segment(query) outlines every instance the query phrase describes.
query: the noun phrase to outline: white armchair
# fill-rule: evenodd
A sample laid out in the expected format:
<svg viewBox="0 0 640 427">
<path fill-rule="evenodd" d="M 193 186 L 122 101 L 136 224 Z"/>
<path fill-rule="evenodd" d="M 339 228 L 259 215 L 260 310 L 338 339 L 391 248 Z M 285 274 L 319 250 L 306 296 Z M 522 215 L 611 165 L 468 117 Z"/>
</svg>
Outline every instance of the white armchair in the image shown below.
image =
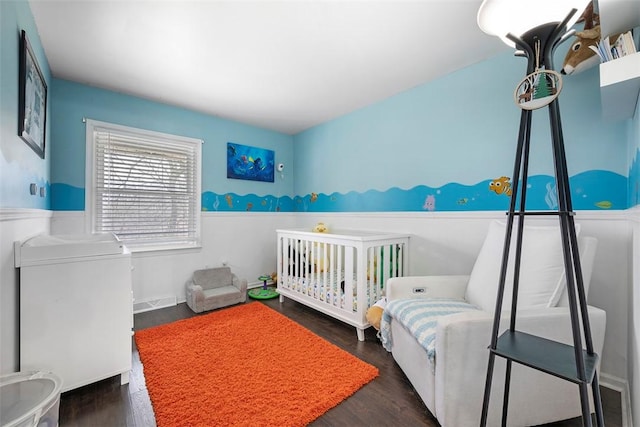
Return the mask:
<svg viewBox="0 0 640 427">
<path fill-rule="evenodd" d="M 500 264 L 504 228 L 493 223 L 470 276 L 432 276 L 395 278 L 388 281 L 387 295 L 388 303 L 382 323 L 383 342 L 406 375 L 429 410 L 443 427 L 479 426 L 483 399 L 495 302 L 497 291 L 496 271 L 486 264 Z M 521 276 L 516 325 L 518 330 L 569 344 L 573 343 L 565 285 L 563 260 L 560 255 L 560 270 L 548 264 L 558 253 L 556 248 L 544 248 L 543 245 L 559 245 L 559 232 L 557 227 L 546 227 L 557 235 L 557 242 L 544 230 L 535 227 L 534 234 L 526 226 L 524 242 L 534 241 L 528 246 L 524 243 L 522 270 L 531 276 L 529 280 Z M 514 362 L 510 384 L 508 426 L 531 426 L 581 416 L 578 385 L 518 364 Z M 387 311 L 392 305 L 394 300 L 445 298 L 472 303 L 477 309 L 437 317 L 435 328 L 435 361 L 430 360 L 425 349 L 400 320 L 392 317 Z M 506 361 L 498 356 L 494 369 L 493 384 L 487 425 L 500 425 Z M 588 291 L 597 243 L 594 237 L 579 237 L 579 244 L 585 292 Z M 603 347 L 606 317 L 604 310 L 588 306 L 594 350 L 600 355 Z M 509 327 L 510 291 L 506 291 L 501 332 Z M 537 292 L 539 277 L 552 282 L 545 295 Z M 537 271 L 530 266 L 531 261 L 544 263 L 544 271 Z M 384 340 L 385 327 L 389 336 Z"/>
</svg>

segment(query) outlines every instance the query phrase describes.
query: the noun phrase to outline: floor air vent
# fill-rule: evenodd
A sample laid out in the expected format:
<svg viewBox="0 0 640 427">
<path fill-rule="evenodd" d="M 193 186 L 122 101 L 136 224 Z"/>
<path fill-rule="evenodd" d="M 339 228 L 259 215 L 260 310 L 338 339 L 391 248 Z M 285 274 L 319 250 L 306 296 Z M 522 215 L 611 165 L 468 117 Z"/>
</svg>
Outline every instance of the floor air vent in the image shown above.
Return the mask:
<svg viewBox="0 0 640 427">
<path fill-rule="evenodd" d="M 177 304 L 177 300 L 175 296 L 167 297 L 145 301 L 135 302 L 133 308 L 134 314 L 145 312 L 166 307 L 174 306 Z"/>
</svg>

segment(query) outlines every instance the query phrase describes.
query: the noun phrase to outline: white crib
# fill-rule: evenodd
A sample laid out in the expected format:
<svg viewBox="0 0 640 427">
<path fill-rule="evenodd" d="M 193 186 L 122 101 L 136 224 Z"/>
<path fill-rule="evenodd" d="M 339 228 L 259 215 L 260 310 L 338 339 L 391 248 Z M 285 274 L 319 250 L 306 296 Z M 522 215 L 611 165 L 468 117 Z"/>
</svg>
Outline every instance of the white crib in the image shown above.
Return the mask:
<svg viewBox="0 0 640 427">
<path fill-rule="evenodd" d="M 404 276 L 408 268 L 408 250 L 409 236 L 402 234 L 387 234 L 380 232 L 345 230 L 328 233 L 318 233 L 301 230 L 277 230 L 277 287 L 281 302 L 287 297 L 356 327 L 358 339 L 364 342 L 364 330 L 370 326 L 366 319 L 366 310 L 383 296 L 385 284 L 389 278 Z"/>
</svg>

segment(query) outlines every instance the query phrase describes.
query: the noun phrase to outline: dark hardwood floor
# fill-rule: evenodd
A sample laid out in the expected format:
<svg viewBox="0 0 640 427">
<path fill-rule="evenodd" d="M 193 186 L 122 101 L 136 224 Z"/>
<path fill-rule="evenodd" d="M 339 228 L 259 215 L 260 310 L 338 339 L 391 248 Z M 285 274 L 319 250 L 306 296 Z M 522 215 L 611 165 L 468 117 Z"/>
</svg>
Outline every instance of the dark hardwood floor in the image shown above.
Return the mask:
<svg viewBox="0 0 640 427">
<path fill-rule="evenodd" d="M 354 328 L 288 299 L 282 304 L 274 299 L 261 302 L 278 311 L 334 344 L 379 368 L 380 376 L 362 388 L 351 397 L 316 420 L 311 426 L 420 426 L 435 427 L 439 425 L 423 404 L 409 382 L 395 362 L 391 354 L 384 350 L 377 339 L 373 328 L 367 329 L 364 342 L 358 342 Z M 103 427 L 127 426 L 147 427 L 156 426 L 153 409 L 146 389 L 143 370 L 134 341 L 132 357 L 133 362 L 129 385 L 121 386 L 119 376 L 98 382 L 63 394 L 60 403 L 60 427 Z M 185 303 L 175 306 L 134 315 L 134 328 L 138 330 L 194 316 Z M 605 422 L 608 427 L 622 427 L 620 393 L 602 387 Z M 582 426 L 580 418 L 546 425 L 556 427 Z"/>
</svg>

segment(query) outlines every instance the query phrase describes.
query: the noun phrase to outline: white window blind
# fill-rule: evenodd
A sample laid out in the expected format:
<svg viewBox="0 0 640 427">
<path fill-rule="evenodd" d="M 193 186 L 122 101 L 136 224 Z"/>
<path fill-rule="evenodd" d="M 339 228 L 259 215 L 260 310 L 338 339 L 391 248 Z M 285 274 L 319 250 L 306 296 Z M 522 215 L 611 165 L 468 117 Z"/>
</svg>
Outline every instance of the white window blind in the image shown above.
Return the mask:
<svg viewBox="0 0 640 427">
<path fill-rule="evenodd" d="M 131 246 L 148 245 L 194 246 L 199 244 L 200 224 L 200 179 L 201 141 L 191 139 L 91 121 L 88 125 L 87 132 L 92 141 L 93 181 L 90 207 L 93 233 L 113 232 L 124 242 Z"/>
</svg>

